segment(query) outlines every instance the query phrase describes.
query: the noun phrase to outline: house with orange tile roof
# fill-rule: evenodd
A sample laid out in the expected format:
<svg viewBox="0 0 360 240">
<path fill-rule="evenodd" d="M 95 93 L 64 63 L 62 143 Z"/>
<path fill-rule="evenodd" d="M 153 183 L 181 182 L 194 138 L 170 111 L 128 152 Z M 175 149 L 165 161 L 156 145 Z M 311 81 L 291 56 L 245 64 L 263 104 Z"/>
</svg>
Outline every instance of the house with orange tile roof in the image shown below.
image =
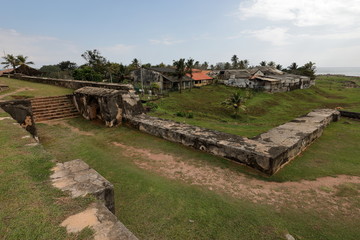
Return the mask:
<svg viewBox="0 0 360 240">
<path fill-rule="evenodd" d="M 211 71 L 204 70 L 198 69 L 192 69 L 192 73 L 193 85 L 198 87 L 210 84 L 213 82 L 213 78 L 208 75 Z M 186 75 L 191 78 L 191 76 L 188 72 Z"/>
</svg>

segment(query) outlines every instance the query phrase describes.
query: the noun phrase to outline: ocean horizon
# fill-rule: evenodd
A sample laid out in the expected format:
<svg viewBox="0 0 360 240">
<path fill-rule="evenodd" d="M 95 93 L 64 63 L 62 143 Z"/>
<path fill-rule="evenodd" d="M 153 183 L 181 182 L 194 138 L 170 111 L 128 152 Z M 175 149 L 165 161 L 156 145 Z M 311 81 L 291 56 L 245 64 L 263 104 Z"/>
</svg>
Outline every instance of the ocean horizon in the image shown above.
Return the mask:
<svg viewBox="0 0 360 240">
<path fill-rule="evenodd" d="M 360 67 L 317 67 L 316 70 L 316 74 L 319 75 L 329 74 L 336 75 L 355 76 L 360 76 Z"/>
</svg>

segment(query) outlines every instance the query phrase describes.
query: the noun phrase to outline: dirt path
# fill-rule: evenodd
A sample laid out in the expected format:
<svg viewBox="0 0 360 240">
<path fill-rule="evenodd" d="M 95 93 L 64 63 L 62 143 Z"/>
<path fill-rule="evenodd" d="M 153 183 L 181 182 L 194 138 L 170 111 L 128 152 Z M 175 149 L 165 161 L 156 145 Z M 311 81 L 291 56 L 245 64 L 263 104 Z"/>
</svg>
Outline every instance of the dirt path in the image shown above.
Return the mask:
<svg viewBox="0 0 360 240">
<path fill-rule="evenodd" d="M 0 95 L 0 99 L 2 99 L 8 96 L 13 95 L 19 92 L 27 91 L 31 91 L 35 89 L 27 88 L 19 88 L 12 92 Z"/>
<path fill-rule="evenodd" d="M 81 131 L 80 129 L 73 126 L 67 123 L 66 121 L 62 120 L 52 120 L 48 121 L 42 121 L 41 123 L 49 125 L 60 125 L 69 128 L 71 131 L 76 133 L 80 135 L 89 136 L 94 136 L 94 133 L 89 132 L 85 131 Z"/>
<path fill-rule="evenodd" d="M 112 144 L 122 149 L 127 156 L 135 157 L 134 162 L 138 167 L 155 172 L 170 179 L 177 179 L 191 184 L 203 186 L 212 191 L 220 192 L 224 192 L 238 198 L 245 198 L 255 203 L 259 202 L 271 205 L 279 209 L 283 204 L 298 208 L 318 207 L 336 211 L 340 210 L 349 214 L 360 213 L 359 209 L 352 207 L 352 203 L 345 198 L 336 196 L 340 185 L 349 183 L 360 184 L 360 177 L 352 176 L 340 175 L 336 177 L 325 177 L 319 178 L 314 181 L 304 180 L 297 182 L 270 182 L 248 177 L 244 174 L 228 169 L 224 169 L 206 164 L 201 166 L 195 165 L 169 154 L 157 153 L 153 153 L 146 149 L 135 148 L 114 141 Z"/>
</svg>

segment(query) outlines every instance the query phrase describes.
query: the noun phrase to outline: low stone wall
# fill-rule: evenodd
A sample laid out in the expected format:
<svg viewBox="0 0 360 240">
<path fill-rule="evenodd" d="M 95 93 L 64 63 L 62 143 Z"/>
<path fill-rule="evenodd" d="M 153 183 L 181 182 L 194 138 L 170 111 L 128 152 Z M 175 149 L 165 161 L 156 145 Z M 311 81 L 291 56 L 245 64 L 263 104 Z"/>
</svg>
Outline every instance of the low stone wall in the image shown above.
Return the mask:
<svg viewBox="0 0 360 240">
<path fill-rule="evenodd" d="M 134 90 L 133 86 L 130 84 L 122 84 L 108 83 L 96 82 L 86 81 L 74 80 L 62 79 L 48 78 L 29 76 L 24 75 L 20 74 L 16 74 L 12 77 L 14 78 L 38 83 L 48 84 L 67 88 L 74 89 L 78 89 L 84 87 L 93 87 L 106 88 L 119 90 L 128 91 Z"/>
<path fill-rule="evenodd" d="M 30 100 L 14 100 L 10 101 L 0 102 L 0 108 L 1 108 L 6 112 L 11 115 L 11 117 L 17 121 L 20 125 L 22 127 L 27 131 L 38 141 L 37 131 L 35 125 L 31 104 Z"/>
<path fill-rule="evenodd" d="M 339 111 L 341 115 L 341 116 L 350 118 L 359 119 L 360 119 L 360 113 L 356 112 L 343 111 Z"/>
<path fill-rule="evenodd" d="M 0 92 L 8 90 L 10 88 L 6 85 L 4 85 L 0 84 Z"/>
<path fill-rule="evenodd" d="M 239 136 L 202 128 L 172 121 L 149 116 L 143 114 L 127 118 L 129 124 L 139 130 L 162 138 L 188 146 L 242 163 L 259 170 L 269 175 L 273 174 L 281 168 L 284 164 L 292 159 L 305 149 L 308 145 L 322 134 L 324 128 L 332 121 L 337 121 L 340 115 L 338 111 L 329 109 L 315 110 L 304 116 L 297 118 L 290 122 L 282 125 L 256 137 L 251 139 Z"/>
<path fill-rule="evenodd" d="M 93 169 L 90 168 L 86 163 L 79 159 L 63 163 L 58 163 L 53 169 L 53 173 L 50 177 L 54 186 L 63 191 L 68 191 L 73 198 L 82 196 L 91 195 L 97 198 L 99 201 L 92 204 L 85 210 L 74 215 L 70 216 L 61 223 L 61 226 L 66 227 L 68 233 L 75 233 L 79 232 L 88 226 L 94 230 L 94 239 L 115 240 L 121 239 L 126 240 L 138 240 L 136 236 L 127 229 L 117 218 L 113 213 L 115 212 L 114 203 L 114 194 L 113 185 Z"/>
</svg>

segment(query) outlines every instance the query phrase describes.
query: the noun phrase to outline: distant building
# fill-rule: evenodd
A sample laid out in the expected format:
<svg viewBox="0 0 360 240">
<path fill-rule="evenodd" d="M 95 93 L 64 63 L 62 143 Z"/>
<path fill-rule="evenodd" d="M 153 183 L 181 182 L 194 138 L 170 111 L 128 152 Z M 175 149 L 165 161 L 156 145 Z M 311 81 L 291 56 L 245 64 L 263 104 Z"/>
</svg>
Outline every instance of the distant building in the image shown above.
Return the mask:
<svg viewBox="0 0 360 240">
<path fill-rule="evenodd" d="M 15 69 L 15 72 L 14 69 L 10 69 L 12 70 L 5 73 L 6 74 L 14 74 L 14 73 L 27 75 L 28 76 L 36 76 L 41 74 L 42 72 L 38 70 L 28 66 L 28 65 L 23 64 Z"/>
<path fill-rule="evenodd" d="M 285 73 L 277 69 L 270 67 L 266 66 L 262 66 L 249 69 L 233 70 L 222 70 L 217 73 L 218 77 L 225 85 L 237 87 L 242 88 L 247 88 L 270 92 L 282 92 L 291 91 L 297 89 L 303 89 L 308 88 L 313 85 L 315 85 L 315 80 L 311 80 L 309 77 Z"/>
<path fill-rule="evenodd" d="M 140 68 L 133 71 L 130 74 L 131 77 L 135 86 L 139 86 L 140 88 L 151 89 L 156 85 L 161 92 L 164 90 L 169 90 L 174 91 L 179 90 L 180 85 L 180 81 L 176 75 L 175 76 L 176 72 L 175 68 L 163 68 L 157 67 L 159 68 Z M 182 89 L 190 88 L 190 84 L 192 84 L 192 79 L 185 75 L 182 79 Z"/>
<path fill-rule="evenodd" d="M 198 87 L 210 84 L 213 82 L 213 78 L 208 75 L 211 71 L 196 69 L 192 69 L 192 73 L 193 85 Z M 191 75 L 189 74 L 186 75 L 191 78 Z"/>
<path fill-rule="evenodd" d="M 13 69 L 4 69 L 6 70 L 1 70 L 0 72 L 0 76 L 5 75 L 3 74 L 7 74 L 13 71 Z"/>
</svg>

